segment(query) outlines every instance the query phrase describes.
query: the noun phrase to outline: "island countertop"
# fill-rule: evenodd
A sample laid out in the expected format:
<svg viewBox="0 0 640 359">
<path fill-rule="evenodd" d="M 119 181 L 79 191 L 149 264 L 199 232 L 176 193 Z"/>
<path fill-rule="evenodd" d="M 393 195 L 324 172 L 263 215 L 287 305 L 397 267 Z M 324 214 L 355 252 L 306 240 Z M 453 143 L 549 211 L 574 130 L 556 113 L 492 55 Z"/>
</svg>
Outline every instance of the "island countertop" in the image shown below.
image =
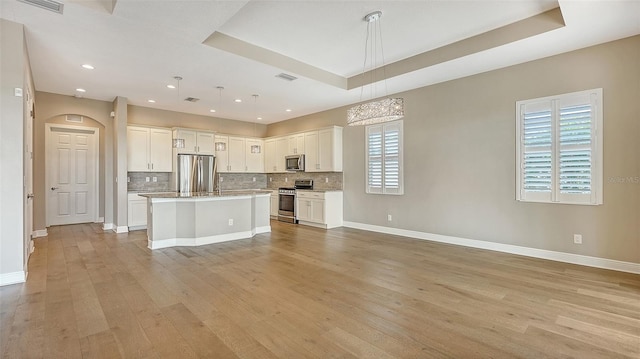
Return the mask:
<svg viewBox="0 0 640 359">
<path fill-rule="evenodd" d="M 212 192 L 182 193 L 176 192 L 160 192 L 138 193 L 139 196 L 154 199 L 160 198 L 167 199 L 197 198 L 214 198 L 235 197 L 240 196 L 263 195 L 271 195 L 272 191 L 266 190 L 226 190 L 228 191 Z"/>
</svg>

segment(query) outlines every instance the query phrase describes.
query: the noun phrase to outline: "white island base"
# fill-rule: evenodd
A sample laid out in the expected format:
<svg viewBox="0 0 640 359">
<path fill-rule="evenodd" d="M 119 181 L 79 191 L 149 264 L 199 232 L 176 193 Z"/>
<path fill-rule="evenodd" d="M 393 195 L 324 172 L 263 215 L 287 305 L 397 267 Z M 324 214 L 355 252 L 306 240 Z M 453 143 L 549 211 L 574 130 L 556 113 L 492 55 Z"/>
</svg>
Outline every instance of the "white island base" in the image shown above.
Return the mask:
<svg viewBox="0 0 640 359">
<path fill-rule="evenodd" d="M 270 192 L 266 191 L 232 193 L 200 195 L 191 197 L 178 196 L 174 194 L 154 194 L 142 195 L 148 198 L 147 232 L 148 236 L 148 248 L 157 249 L 178 246 L 197 246 L 239 239 L 251 238 L 256 234 L 270 232 Z"/>
</svg>

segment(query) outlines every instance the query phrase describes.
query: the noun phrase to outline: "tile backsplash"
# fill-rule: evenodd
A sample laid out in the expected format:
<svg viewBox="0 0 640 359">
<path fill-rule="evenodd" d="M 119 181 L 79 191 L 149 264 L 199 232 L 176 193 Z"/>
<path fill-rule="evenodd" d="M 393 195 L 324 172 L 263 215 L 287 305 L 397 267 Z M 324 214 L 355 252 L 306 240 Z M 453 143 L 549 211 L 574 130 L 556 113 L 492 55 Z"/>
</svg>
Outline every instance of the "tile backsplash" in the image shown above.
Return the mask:
<svg viewBox="0 0 640 359">
<path fill-rule="evenodd" d="M 219 173 L 218 175 L 221 179 L 220 184 L 221 190 L 264 189 L 276 189 L 280 187 L 293 187 L 295 179 L 314 179 L 314 189 L 327 190 L 343 190 L 343 172 L 321 172 L 317 173 L 297 172 L 290 173 L 272 173 L 268 174 L 256 173 Z M 170 184 L 171 177 L 172 173 L 138 172 L 128 172 L 128 191 L 145 192 L 161 192 L 174 191 Z"/>
<path fill-rule="evenodd" d="M 343 190 L 343 172 L 320 172 L 316 173 L 300 172 L 291 172 L 289 173 L 271 173 L 267 174 L 267 188 L 272 189 L 276 189 L 280 187 L 293 187 L 295 179 L 314 179 L 314 189 L 323 190 Z"/>
<path fill-rule="evenodd" d="M 267 186 L 267 175 L 262 173 L 218 173 L 221 180 L 219 183 L 221 189 L 224 190 L 259 189 L 265 189 Z"/>
<path fill-rule="evenodd" d="M 161 192 L 171 191 L 170 184 L 171 173 L 163 172 L 128 172 L 128 182 L 127 187 L 128 191 L 138 191 Z"/>
</svg>

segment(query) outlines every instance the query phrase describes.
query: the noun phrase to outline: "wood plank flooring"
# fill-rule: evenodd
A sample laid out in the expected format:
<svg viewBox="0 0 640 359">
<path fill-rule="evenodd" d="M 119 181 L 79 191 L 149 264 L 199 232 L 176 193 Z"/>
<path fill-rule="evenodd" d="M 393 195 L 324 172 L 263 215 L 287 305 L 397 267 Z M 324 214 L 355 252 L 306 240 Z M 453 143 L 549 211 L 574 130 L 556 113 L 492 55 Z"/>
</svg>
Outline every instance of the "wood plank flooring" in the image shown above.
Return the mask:
<svg viewBox="0 0 640 359">
<path fill-rule="evenodd" d="M 126 234 L 105 233 L 95 224 L 50 227 L 49 236 L 37 239 L 26 283 L 0 287 L 0 352 L 3 358 L 563 358 L 640 358 L 640 276 L 344 228 L 327 231 L 272 221 L 272 232 L 249 239 L 199 247 L 178 247 L 152 251 L 146 248 L 146 231 L 137 231 Z"/>
</svg>

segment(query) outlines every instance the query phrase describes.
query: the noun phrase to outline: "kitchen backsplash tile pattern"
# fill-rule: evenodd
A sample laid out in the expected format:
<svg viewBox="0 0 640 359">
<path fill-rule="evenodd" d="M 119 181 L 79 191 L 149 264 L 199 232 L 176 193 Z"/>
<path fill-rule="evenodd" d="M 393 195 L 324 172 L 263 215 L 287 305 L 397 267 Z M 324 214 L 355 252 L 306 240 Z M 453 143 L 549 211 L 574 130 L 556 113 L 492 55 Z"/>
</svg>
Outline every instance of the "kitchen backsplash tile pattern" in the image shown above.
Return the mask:
<svg viewBox="0 0 640 359">
<path fill-rule="evenodd" d="M 128 191 L 135 192 L 160 192 L 175 191 L 171 186 L 171 173 L 134 172 L 128 172 Z M 259 173 L 220 173 L 219 176 L 222 180 L 220 186 L 222 190 L 260 189 L 267 188 L 267 175 Z M 155 177 L 156 182 L 153 181 Z M 147 183 L 147 177 L 149 180 Z"/>
<path fill-rule="evenodd" d="M 280 187 L 293 187 L 295 179 L 314 179 L 314 189 L 323 190 L 343 190 L 343 172 L 320 172 L 316 173 L 298 172 L 292 172 L 290 173 L 273 173 L 267 174 L 267 188 L 272 189 L 276 189 Z"/>
<path fill-rule="evenodd" d="M 325 190 L 343 190 L 343 172 L 324 172 L 318 173 L 292 172 L 290 173 L 273 173 L 269 174 L 255 173 L 222 173 L 218 174 L 221 179 L 220 186 L 222 190 L 263 189 L 276 189 L 280 187 L 293 187 L 295 179 L 314 179 L 314 189 Z M 174 190 L 170 185 L 171 173 L 137 172 L 128 172 L 128 191 L 137 192 L 165 192 Z"/>
<path fill-rule="evenodd" d="M 128 172 L 128 183 L 127 187 L 128 191 L 136 192 L 140 191 L 157 192 L 162 192 L 171 191 L 170 184 L 171 173 L 163 172 Z"/>
<path fill-rule="evenodd" d="M 267 186 L 267 175 L 262 173 L 219 173 L 219 177 L 222 179 L 219 183 L 222 190 L 230 190 L 253 189 L 265 189 Z"/>
</svg>

